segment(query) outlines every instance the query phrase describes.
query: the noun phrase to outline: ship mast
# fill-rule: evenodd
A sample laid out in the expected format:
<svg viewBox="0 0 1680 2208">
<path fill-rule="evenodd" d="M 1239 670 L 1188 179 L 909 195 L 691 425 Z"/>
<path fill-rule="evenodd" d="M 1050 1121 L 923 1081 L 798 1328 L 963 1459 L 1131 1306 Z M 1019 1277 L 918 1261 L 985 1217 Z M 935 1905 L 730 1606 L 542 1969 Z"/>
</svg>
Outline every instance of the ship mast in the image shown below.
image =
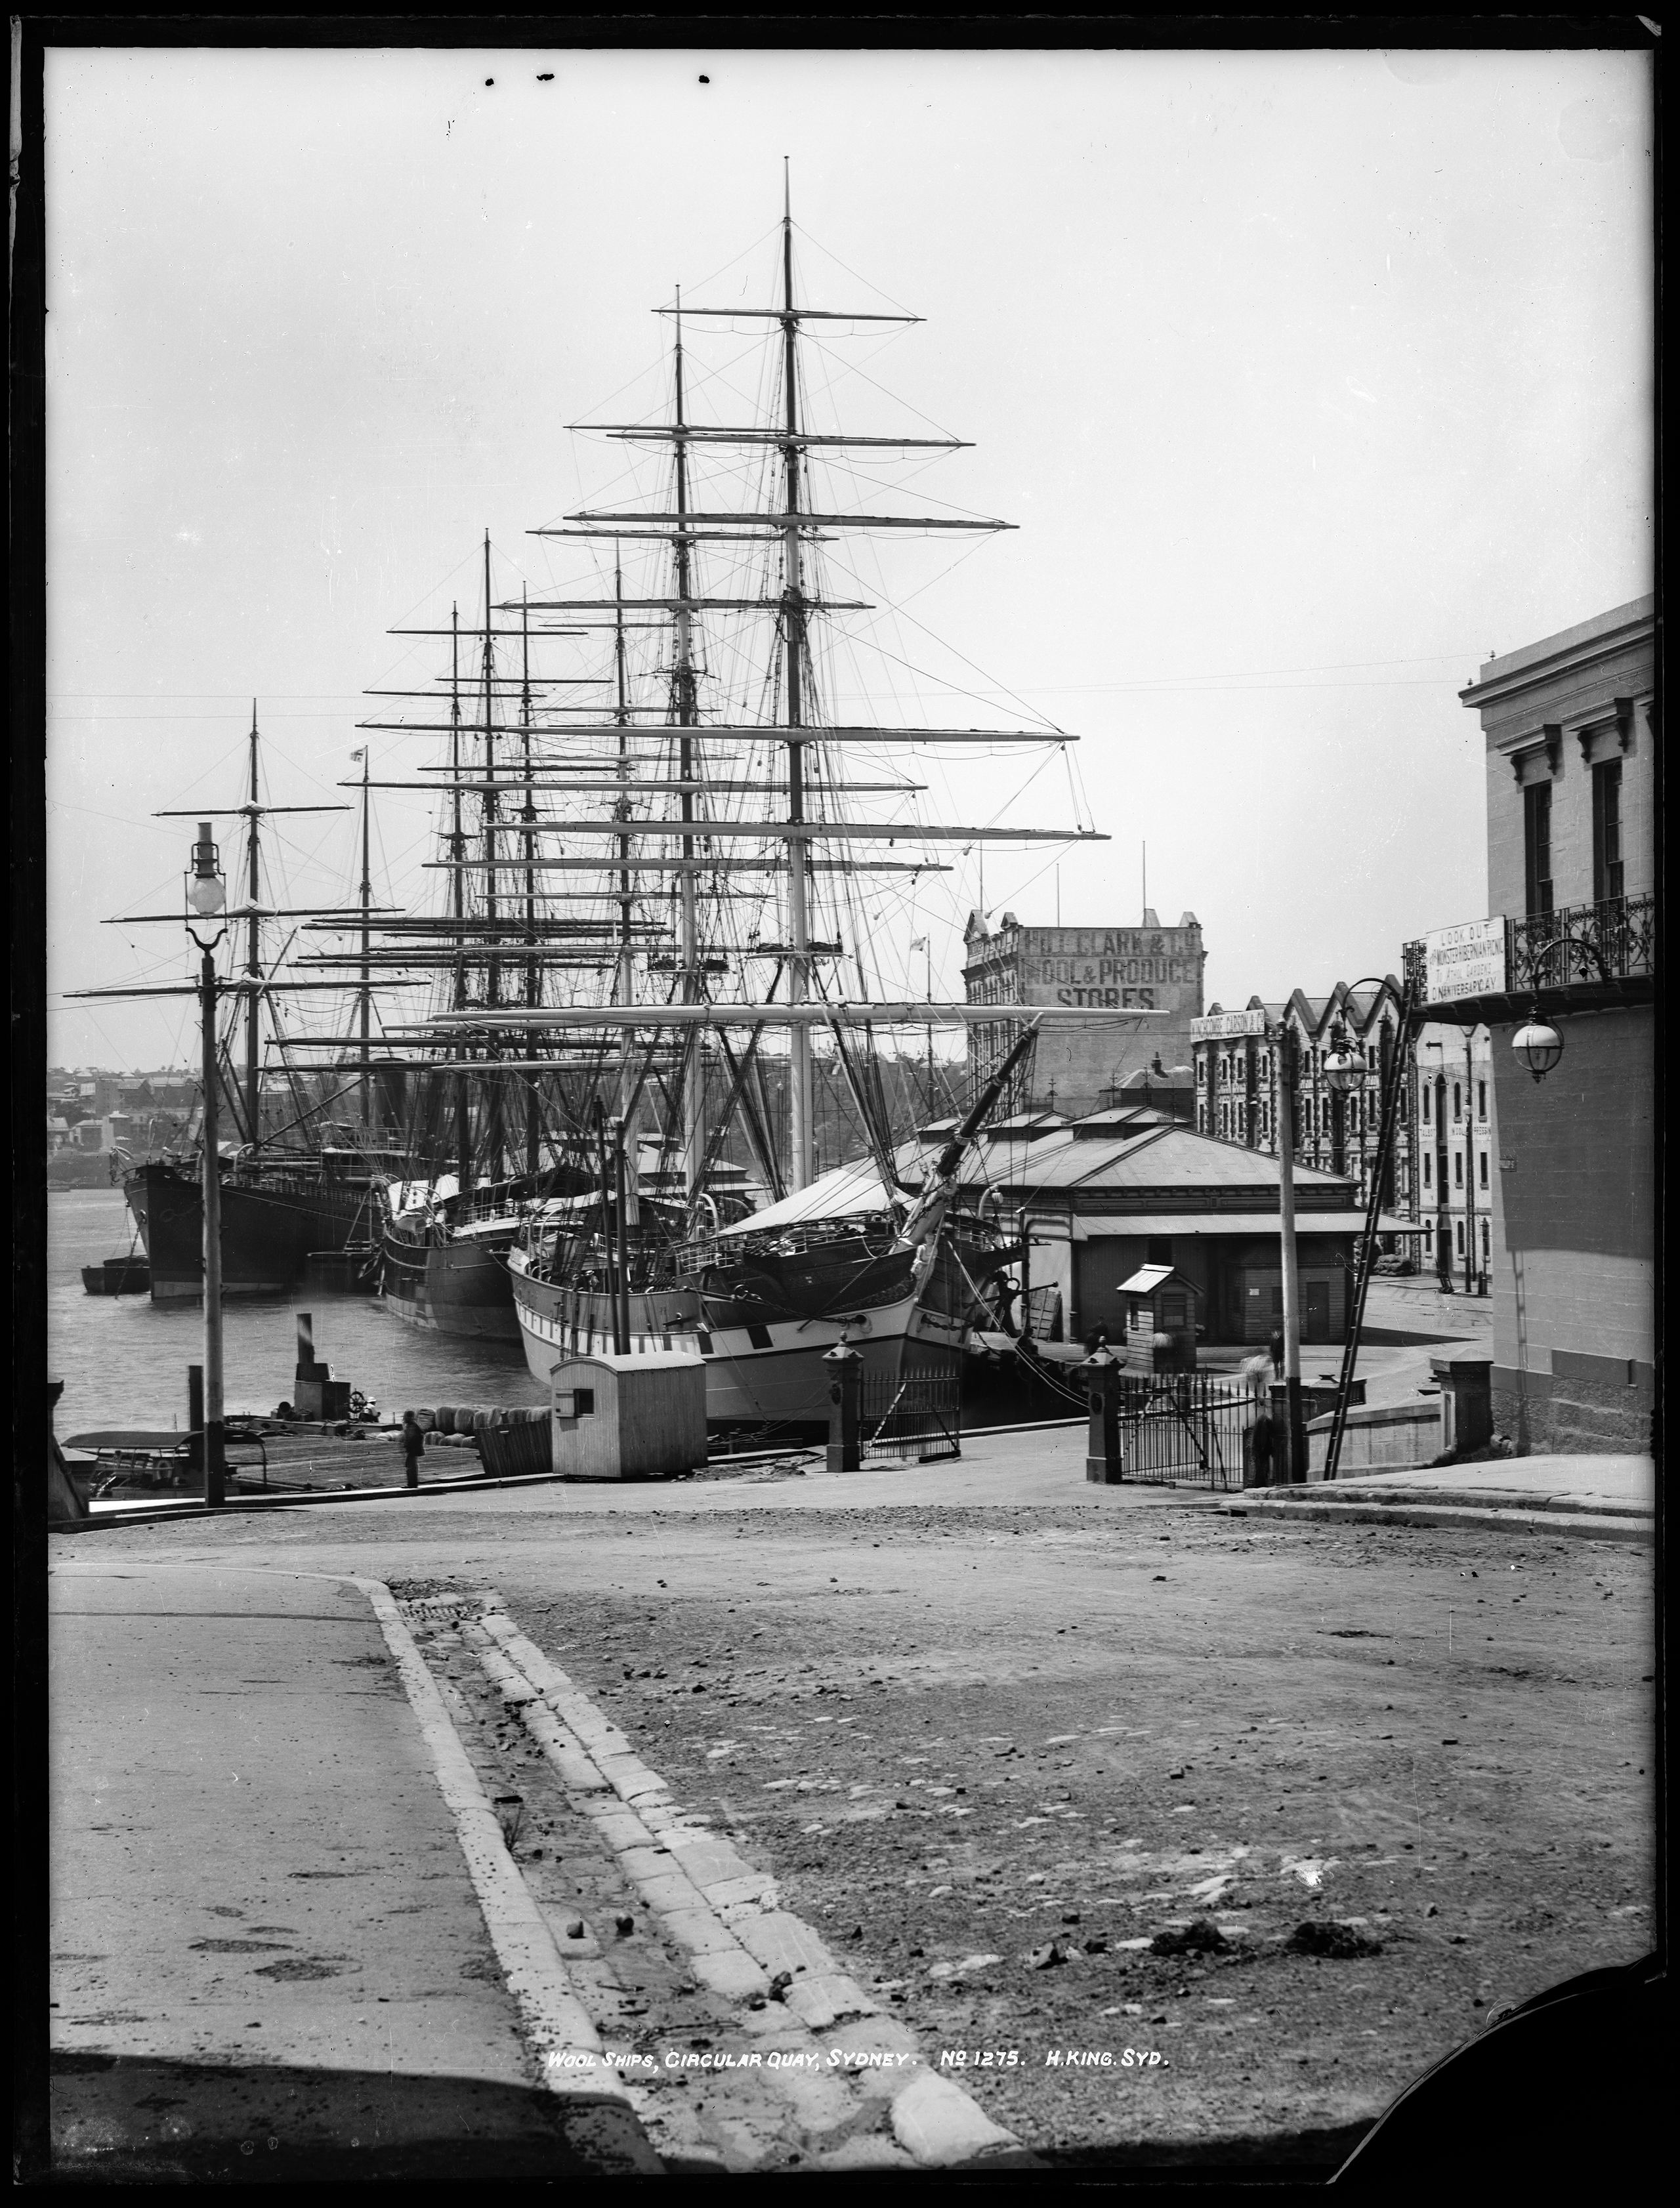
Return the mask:
<svg viewBox="0 0 1680 2208">
<path fill-rule="evenodd" d="M 691 603 L 693 596 L 691 540 L 686 525 L 689 500 L 687 439 L 679 433 L 674 440 L 677 530 L 673 540 L 676 593 L 674 699 L 679 730 L 679 773 L 681 819 L 686 825 L 694 820 L 694 742 L 688 732 L 697 723 Z M 703 1038 L 697 1030 L 687 1041 L 681 1083 L 683 1186 L 692 1210 L 700 1195 L 705 1150 L 705 1057 Z M 681 999 L 687 1005 L 699 1002 L 701 989 L 693 837 L 686 832 L 680 846 L 686 862 L 680 873 Z M 676 293 L 674 428 L 681 431 L 686 425 L 680 288 Z"/>
<path fill-rule="evenodd" d="M 249 914 L 246 971 L 250 985 L 246 1004 L 244 1102 L 247 1140 L 255 1148 L 261 1143 L 259 1054 L 259 984 L 261 980 L 259 901 L 261 805 L 258 777 L 259 741 L 256 702 L 254 699 L 249 740 L 249 788 L 247 841 Z"/>
<path fill-rule="evenodd" d="M 467 1003 L 465 913 L 465 846 L 462 809 L 459 607 L 452 603 L 450 704 L 452 819 L 450 849 L 453 870 L 454 940 L 457 954 L 453 991 L 453 1009 L 459 1013 Z M 469 1084 L 464 1072 L 458 1075 L 455 1086 L 455 1143 L 459 1194 L 465 1199 L 472 1183 Z M 459 1047 L 459 1056 L 465 1060 L 469 1047 L 464 1040 Z"/>
<path fill-rule="evenodd" d="M 531 824 L 536 820 L 531 743 L 532 708 L 530 675 L 528 590 L 521 588 L 521 677 L 519 716 L 525 789 L 521 818 L 525 826 L 523 837 L 525 942 L 528 954 L 525 964 L 524 993 L 526 1007 L 534 1009 L 540 1001 L 539 969 L 536 954 L 536 909 L 535 838 Z M 525 1170 L 533 1177 L 539 1167 L 541 1121 L 536 1074 L 528 1076 L 525 1100 Z M 534 1028 L 525 1031 L 525 1057 L 533 1061 L 537 1054 L 537 1035 Z"/>
<path fill-rule="evenodd" d="M 786 667 L 786 726 L 794 729 L 803 725 L 802 679 L 807 619 L 804 605 L 799 520 L 801 492 L 797 397 L 797 319 L 794 310 L 789 178 L 784 157 L 783 279 L 783 324 L 785 438 L 783 446 L 785 492 L 783 632 Z M 795 1191 L 807 1186 L 813 1177 L 813 1073 L 811 1035 L 808 1026 L 798 1024 L 790 1035 L 789 1182 Z M 789 1002 L 799 1005 L 807 998 L 809 973 L 807 846 L 802 838 L 789 837 L 788 849 L 789 936 L 788 971 Z M 788 820 L 790 826 L 804 819 L 804 744 L 796 737 L 787 745 L 789 768 Z"/>
<path fill-rule="evenodd" d="M 492 593 L 490 537 L 487 529 L 483 543 L 484 627 L 483 637 L 483 747 L 484 783 L 481 796 L 485 876 L 485 915 L 490 954 L 487 962 L 484 996 L 486 1010 L 495 1011 L 501 1005 L 501 967 L 495 948 L 499 939 L 497 837 L 499 819 L 495 772 L 496 708 L 493 638 L 494 604 Z M 492 1180 L 502 1175 L 505 1138 L 502 1086 L 494 1075 L 487 1084 L 483 1157 Z"/>
<path fill-rule="evenodd" d="M 621 823 L 627 824 L 632 816 L 629 792 L 629 742 L 630 714 L 623 597 L 621 555 L 615 546 L 614 653 L 619 786 L 613 813 Z M 611 999 L 615 1005 L 627 1007 L 634 1001 L 632 908 L 631 840 L 627 831 L 618 837 L 617 957 Z M 633 1090 L 631 1071 L 633 1033 L 627 1026 L 621 1033 L 617 1114 L 621 1119 L 627 1118 Z M 625 1130 L 627 1143 L 633 1138 L 627 1124 Z"/>
<path fill-rule="evenodd" d="M 361 1071 L 360 1084 L 361 1118 L 365 1137 L 370 1123 L 369 1044 L 370 1034 L 371 903 L 369 751 L 363 747 L 362 824 L 362 863 L 360 897 L 363 921 L 361 942 L 362 957 L 358 1012 Z"/>
</svg>

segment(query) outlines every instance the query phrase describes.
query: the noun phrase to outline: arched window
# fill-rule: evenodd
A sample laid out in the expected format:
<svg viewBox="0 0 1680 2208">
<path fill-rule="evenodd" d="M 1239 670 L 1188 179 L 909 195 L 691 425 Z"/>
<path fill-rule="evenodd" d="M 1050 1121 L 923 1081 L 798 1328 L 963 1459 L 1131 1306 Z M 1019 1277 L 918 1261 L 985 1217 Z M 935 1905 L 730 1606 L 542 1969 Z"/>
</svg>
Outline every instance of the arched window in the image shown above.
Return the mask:
<svg viewBox="0 0 1680 2208">
<path fill-rule="evenodd" d="M 1433 1256 L 1433 1227 L 1431 1222 L 1425 1222 L 1424 1230 L 1425 1256 Z"/>
</svg>

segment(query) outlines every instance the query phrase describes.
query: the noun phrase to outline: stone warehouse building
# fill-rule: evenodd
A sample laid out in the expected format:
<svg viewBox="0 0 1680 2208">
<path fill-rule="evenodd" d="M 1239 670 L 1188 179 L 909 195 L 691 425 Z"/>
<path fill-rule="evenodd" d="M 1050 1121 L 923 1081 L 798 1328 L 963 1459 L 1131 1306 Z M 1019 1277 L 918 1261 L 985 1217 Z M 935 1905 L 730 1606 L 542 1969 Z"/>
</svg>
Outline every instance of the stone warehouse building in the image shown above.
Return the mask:
<svg viewBox="0 0 1680 2208">
<path fill-rule="evenodd" d="M 1281 1041 L 1293 1038 L 1298 1096 L 1297 1163 L 1352 1178 L 1359 1203 L 1365 1201 L 1378 1145 L 1381 1090 L 1398 1035 L 1400 987 L 1391 976 L 1377 987 L 1353 992 L 1340 983 L 1326 996 L 1310 996 L 1299 989 L 1280 1003 L 1251 997 L 1245 1008 L 1228 1013 L 1217 1005 L 1192 1025 L 1197 1131 L 1277 1156 L 1281 1126 Z M 1402 1092 L 1402 1120 L 1383 1194 L 1384 1204 L 1409 1208 L 1413 1179 L 1409 1149 L 1410 1083 Z M 1351 1051 L 1364 1062 L 1359 1086 L 1347 1094 L 1332 1091 L 1323 1071 L 1339 1023 Z"/>
<path fill-rule="evenodd" d="M 1380 1112 L 1384 1076 L 1398 1043 L 1401 986 L 1392 975 L 1377 987 L 1353 991 L 1341 982 L 1323 997 L 1296 990 L 1285 1000 L 1267 1002 L 1256 996 L 1236 1012 L 1215 1005 L 1192 1028 L 1197 1126 L 1198 1131 L 1275 1157 L 1279 1149 L 1281 1038 L 1291 1035 L 1295 1048 L 1299 1101 L 1298 1163 L 1352 1178 L 1359 1203 L 1366 1203 L 1380 1139 Z M 1421 1233 L 1391 1245 L 1454 1290 L 1487 1293 L 1491 1219 L 1489 1039 L 1485 1027 L 1431 1023 L 1411 1030 L 1383 1203 L 1421 1225 Z M 1323 1071 L 1339 1026 L 1363 1070 L 1356 1089 L 1333 1091 Z"/>
<path fill-rule="evenodd" d="M 1486 750 L 1490 917 L 1407 945 L 1408 962 L 1437 1018 L 1485 1023 L 1491 1035 L 1494 1175 L 1490 1258 L 1494 1306 L 1494 1419 L 1525 1450 L 1644 1450 L 1652 1447 L 1654 1401 L 1654 815 L 1656 751 L 1654 599 L 1647 597 L 1485 663 L 1461 698 L 1480 718 Z M 1517 1029 L 1536 1012 L 1561 1038 L 1562 1058 L 1537 1082 L 1511 1048 Z"/>
<path fill-rule="evenodd" d="M 1083 1028 L 1041 1034 L 1034 1052 L 999 1107 L 1004 1113 L 1041 1108 L 1077 1117 L 1113 1105 L 1132 1077 L 1141 1074 L 1169 1086 L 1174 1071 L 1189 1066 L 1191 1023 L 1202 1011 L 1204 955 L 1199 921 L 1185 911 L 1176 927 L 1162 927 L 1154 909 L 1145 909 L 1140 926 L 1096 927 L 1027 927 L 1006 911 L 995 934 L 976 911 L 965 929 L 964 987 L 967 1002 L 1005 1005 L 1078 1006 L 1114 1016 Z M 971 1029 L 969 1067 L 974 1093 L 985 1084 L 1021 1032 L 1022 1022 L 1004 1019 Z M 1127 1011 L 1171 1015 L 1126 1021 Z"/>
</svg>

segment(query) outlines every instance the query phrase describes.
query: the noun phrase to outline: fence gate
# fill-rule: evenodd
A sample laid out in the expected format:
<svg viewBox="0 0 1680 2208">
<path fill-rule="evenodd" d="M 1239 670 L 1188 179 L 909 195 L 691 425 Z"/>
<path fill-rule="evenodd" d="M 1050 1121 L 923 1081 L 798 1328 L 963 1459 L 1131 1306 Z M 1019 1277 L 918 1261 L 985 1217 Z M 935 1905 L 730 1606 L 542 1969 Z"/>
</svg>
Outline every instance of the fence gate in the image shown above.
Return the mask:
<svg viewBox="0 0 1680 2208">
<path fill-rule="evenodd" d="M 926 1462 L 960 1457 L 960 1375 L 954 1373 L 904 1377 L 866 1373 L 861 1383 L 861 1455 L 863 1461 L 897 1459 Z"/>
<path fill-rule="evenodd" d="M 1119 1436 L 1123 1479 L 1147 1483 L 1203 1482 L 1217 1490 L 1239 1490 L 1244 1485 L 1244 1435 L 1258 1414 L 1259 1407 L 1246 1386 L 1197 1373 L 1122 1377 L 1119 1390 Z"/>
</svg>

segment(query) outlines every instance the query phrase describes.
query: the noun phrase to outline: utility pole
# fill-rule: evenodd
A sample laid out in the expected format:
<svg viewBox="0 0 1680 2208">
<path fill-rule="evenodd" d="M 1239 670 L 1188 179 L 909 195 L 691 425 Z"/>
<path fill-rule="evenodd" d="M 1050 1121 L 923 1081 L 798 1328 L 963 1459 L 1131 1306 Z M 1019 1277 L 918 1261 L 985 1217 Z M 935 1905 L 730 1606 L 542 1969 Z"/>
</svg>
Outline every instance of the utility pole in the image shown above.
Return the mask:
<svg viewBox="0 0 1680 2208">
<path fill-rule="evenodd" d="M 1300 1392 L 1300 1341 L 1293 1173 L 1293 1156 L 1297 1134 L 1297 1046 L 1293 1030 L 1286 1026 L 1279 1041 L 1279 1062 L 1282 1125 L 1280 1151 L 1281 1272 L 1284 1347 L 1284 1425 L 1282 1457 L 1287 1483 L 1296 1484 L 1306 1478 Z"/>
</svg>

